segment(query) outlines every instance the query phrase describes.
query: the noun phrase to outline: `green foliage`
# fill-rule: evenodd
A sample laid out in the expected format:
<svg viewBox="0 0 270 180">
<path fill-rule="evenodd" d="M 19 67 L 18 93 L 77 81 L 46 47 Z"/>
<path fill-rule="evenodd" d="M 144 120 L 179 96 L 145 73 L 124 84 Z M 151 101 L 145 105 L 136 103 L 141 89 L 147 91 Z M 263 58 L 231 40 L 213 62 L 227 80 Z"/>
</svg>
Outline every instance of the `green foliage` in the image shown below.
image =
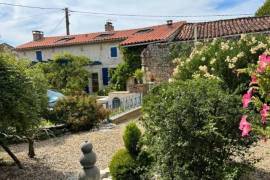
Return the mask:
<svg viewBox="0 0 270 180">
<path fill-rule="evenodd" d="M 137 69 L 134 73 L 135 78 L 137 79 L 138 83 L 142 83 L 143 79 L 143 71 L 141 69 Z"/>
<path fill-rule="evenodd" d="M 242 69 L 246 68 L 253 64 L 257 63 L 259 55 L 266 51 L 270 48 L 270 38 L 264 35 L 252 36 L 248 36 L 242 35 L 240 40 L 233 40 L 215 39 L 210 43 L 204 43 L 206 44 L 199 43 L 188 58 L 184 57 L 180 57 L 177 59 L 178 65 L 174 73 L 175 79 L 185 80 L 193 78 L 204 77 L 210 79 L 218 79 L 224 82 L 223 87 L 233 92 L 236 90 L 241 93 L 246 86 L 249 82 L 250 78 L 248 75 L 249 74 L 239 73 Z"/>
<path fill-rule="evenodd" d="M 1 138 L 3 134 L 10 135 L 27 136 L 31 136 L 38 127 L 42 114 L 45 110 L 47 106 L 47 98 L 46 94 L 47 90 L 46 85 L 46 80 L 40 69 L 34 67 L 30 67 L 30 63 L 24 60 L 19 60 L 14 56 L 9 54 L 1 53 L 0 57 L 0 118 L 0 141 L 4 141 Z"/>
<path fill-rule="evenodd" d="M 84 89 L 88 84 L 89 73 L 86 67 L 90 62 L 91 61 L 87 58 L 83 56 L 76 56 L 71 54 L 65 53 L 67 54 L 60 54 L 55 56 L 53 60 L 48 62 L 49 63 L 38 63 L 37 66 L 41 66 L 43 69 L 49 82 L 50 88 L 55 89 L 63 93 L 68 95 L 73 94 L 77 92 L 82 92 Z"/>
<path fill-rule="evenodd" d="M 179 57 L 184 58 L 185 58 L 189 57 L 192 51 L 194 45 L 193 42 L 191 43 L 177 43 L 179 44 L 173 43 L 170 47 L 170 59 L 174 59 Z"/>
<path fill-rule="evenodd" d="M 126 149 L 121 149 L 115 153 L 110 163 L 109 167 L 111 176 L 113 177 L 113 180 L 139 180 L 139 174 L 134 171 L 135 168 L 136 170 L 137 165 L 136 161 L 134 159 L 129 153 Z"/>
<path fill-rule="evenodd" d="M 256 11 L 255 15 L 258 16 L 269 16 L 270 14 L 270 0 L 266 0 L 262 6 Z"/>
<path fill-rule="evenodd" d="M 139 128 L 137 127 L 136 123 L 132 122 L 133 123 L 129 123 L 126 128 L 123 137 L 124 143 L 126 148 L 131 155 L 136 156 L 137 156 L 140 151 L 139 142 L 139 141 L 141 137 L 141 132 Z"/>
<path fill-rule="evenodd" d="M 140 55 L 144 47 L 132 47 L 130 48 L 123 48 L 121 49 L 123 57 L 124 62 L 119 64 L 115 70 L 110 81 L 112 84 L 114 89 L 117 90 L 126 90 L 126 83 L 129 77 L 132 77 L 136 69 L 140 69 L 141 68 L 141 64 Z"/>
<path fill-rule="evenodd" d="M 56 122 L 62 122 L 66 123 L 68 128 L 73 131 L 88 130 L 99 124 L 100 122 L 108 117 L 108 110 L 104 109 L 102 105 L 96 103 L 96 99 L 94 97 L 86 95 L 75 95 L 71 96 L 67 96 L 64 98 L 59 100 L 56 104 L 53 110 L 51 117 L 53 117 L 56 119 L 52 119 Z"/>
<path fill-rule="evenodd" d="M 147 173 L 150 168 L 152 164 L 153 160 L 152 156 L 144 149 L 143 148 L 141 144 L 141 132 L 140 130 L 134 122 L 130 122 L 127 126 L 124 133 L 123 138 L 126 149 L 120 150 L 114 155 L 111 162 L 110 163 L 109 167 L 113 178 L 118 180 L 125 179 L 141 179 L 147 177 Z"/>
<path fill-rule="evenodd" d="M 242 139 L 238 128 L 241 111 L 240 97 L 226 92 L 222 90 L 219 81 L 199 78 L 198 79 L 183 81 L 177 81 L 173 83 L 160 85 L 154 88 L 144 100 L 143 108 L 144 116 L 142 121 L 145 129 L 145 144 L 155 159 L 154 170 L 164 179 L 224 179 L 226 176 L 236 180 L 242 172 L 241 166 L 231 166 L 232 160 L 235 157 L 243 158 L 247 149 L 255 139 L 252 135 L 250 138 Z"/>
</svg>

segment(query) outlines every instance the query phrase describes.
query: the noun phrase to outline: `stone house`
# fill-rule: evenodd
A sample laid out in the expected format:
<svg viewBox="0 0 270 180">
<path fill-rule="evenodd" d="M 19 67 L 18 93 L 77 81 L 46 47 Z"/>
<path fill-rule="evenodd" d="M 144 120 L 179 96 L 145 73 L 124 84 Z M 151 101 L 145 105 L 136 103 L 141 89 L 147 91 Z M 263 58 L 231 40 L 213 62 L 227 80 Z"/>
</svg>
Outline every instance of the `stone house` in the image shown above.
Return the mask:
<svg viewBox="0 0 270 180">
<path fill-rule="evenodd" d="M 110 21 L 105 24 L 105 31 L 103 32 L 92 33 L 63 36 L 45 37 L 43 31 L 32 31 L 33 36 L 33 40 L 24 44 L 17 46 L 16 49 L 19 57 L 26 58 L 32 61 L 46 61 L 52 59 L 55 54 L 66 52 L 76 55 L 82 55 L 88 57 L 91 62 L 88 67 L 90 73 L 89 76 L 89 87 L 88 85 L 89 92 L 96 92 L 106 87 L 109 83 L 109 71 L 114 69 L 117 65 L 123 61 L 122 53 L 119 49 L 120 47 L 143 46 L 154 43 L 168 42 L 173 40 L 179 32 L 181 27 L 184 25 L 184 22 L 177 22 L 167 21 L 167 23 L 165 24 L 154 26 L 135 29 L 123 30 L 116 31 Z"/>
<path fill-rule="evenodd" d="M 266 16 L 264 17 L 246 17 L 231 19 L 212 21 L 208 22 L 190 23 L 185 23 L 181 28 L 178 34 L 173 41 L 169 42 L 161 43 L 157 43 L 148 45 L 143 51 L 141 55 L 142 65 L 145 77 L 144 78 L 146 83 L 159 83 L 164 81 L 168 81 L 172 74 L 175 67 L 170 56 L 170 47 L 178 44 L 185 43 L 193 43 L 197 41 L 210 41 L 215 38 L 239 38 L 243 34 L 270 34 L 270 16 Z"/>
</svg>

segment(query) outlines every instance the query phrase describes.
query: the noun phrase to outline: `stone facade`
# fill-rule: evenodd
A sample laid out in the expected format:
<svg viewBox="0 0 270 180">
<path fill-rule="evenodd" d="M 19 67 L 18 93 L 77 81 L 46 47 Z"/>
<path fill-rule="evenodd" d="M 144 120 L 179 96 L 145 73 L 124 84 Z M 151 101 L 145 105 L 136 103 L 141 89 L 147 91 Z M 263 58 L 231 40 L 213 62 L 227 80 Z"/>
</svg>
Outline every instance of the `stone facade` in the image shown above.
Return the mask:
<svg viewBox="0 0 270 180">
<path fill-rule="evenodd" d="M 151 44 L 146 47 L 143 51 L 141 55 L 142 64 L 142 68 L 144 73 L 144 83 L 148 84 L 152 82 L 157 83 L 159 83 L 170 80 L 168 79 L 173 75 L 173 70 L 175 67 L 170 56 L 170 44 L 166 43 L 161 43 L 163 44 Z"/>
</svg>

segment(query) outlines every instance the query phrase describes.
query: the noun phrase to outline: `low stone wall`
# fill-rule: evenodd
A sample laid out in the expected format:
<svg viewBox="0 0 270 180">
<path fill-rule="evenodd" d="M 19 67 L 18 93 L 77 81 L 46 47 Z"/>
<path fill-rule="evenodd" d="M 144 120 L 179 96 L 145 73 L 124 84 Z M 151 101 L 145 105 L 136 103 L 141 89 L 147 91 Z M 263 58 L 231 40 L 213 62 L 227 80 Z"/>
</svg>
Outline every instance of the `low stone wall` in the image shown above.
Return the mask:
<svg viewBox="0 0 270 180">
<path fill-rule="evenodd" d="M 120 123 L 128 121 L 132 119 L 136 119 L 140 117 L 142 115 L 141 111 L 141 107 L 137 107 L 137 108 L 132 109 L 126 112 L 124 112 L 118 115 L 111 117 L 112 122 L 115 124 L 120 124 Z"/>
</svg>

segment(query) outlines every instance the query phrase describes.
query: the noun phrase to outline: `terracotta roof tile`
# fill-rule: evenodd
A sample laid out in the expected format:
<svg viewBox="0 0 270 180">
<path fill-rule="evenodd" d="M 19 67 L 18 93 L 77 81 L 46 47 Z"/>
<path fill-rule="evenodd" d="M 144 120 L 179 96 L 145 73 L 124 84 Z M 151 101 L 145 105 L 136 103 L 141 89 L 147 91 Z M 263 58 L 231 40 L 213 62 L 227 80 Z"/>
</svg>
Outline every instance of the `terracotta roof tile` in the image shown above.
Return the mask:
<svg viewBox="0 0 270 180">
<path fill-rule="evenodd" d="M 188 23 L 183 26 L 181 30 L 176 39 L 182 41 L 194 40 L 194 33 L 195 23 L 197 26 L 197 38 L 200 39 L 205 39 L 219 37 L 234 35 L 237 35 L 245 33 L 250 33 L 259 32 L 270 31 L 270 16 L 267 16 L 263 17 L 248 17 L 232 19 L 207 22 L 193 23 Z"/>
<path fill-rule="evenodd" d="M 44 48 L 64 46 L 68 46 L 81 44 L 85 44 L 103 42 L 117 41 L 121 41 L 120 45 L 125 46 L 143 43 L 159 41 L 166 41 L 169 37 L 183 26 L 185 22 L 176 22 L 171 25 L 166 24 L 142 28 L 126 30 L 106 32 L 102 32 L 83 34 L 76 35 L 64 36 L 44 37 L 43 39 L 37 41 L 33 41 L 17 46 L 16 49 L 17 50 L 33 49 Z M 151 29 L 151 31 L 147 32 L 138 33 L 138 31 L 144 30 L 147 29 Z"/>
</svg>

